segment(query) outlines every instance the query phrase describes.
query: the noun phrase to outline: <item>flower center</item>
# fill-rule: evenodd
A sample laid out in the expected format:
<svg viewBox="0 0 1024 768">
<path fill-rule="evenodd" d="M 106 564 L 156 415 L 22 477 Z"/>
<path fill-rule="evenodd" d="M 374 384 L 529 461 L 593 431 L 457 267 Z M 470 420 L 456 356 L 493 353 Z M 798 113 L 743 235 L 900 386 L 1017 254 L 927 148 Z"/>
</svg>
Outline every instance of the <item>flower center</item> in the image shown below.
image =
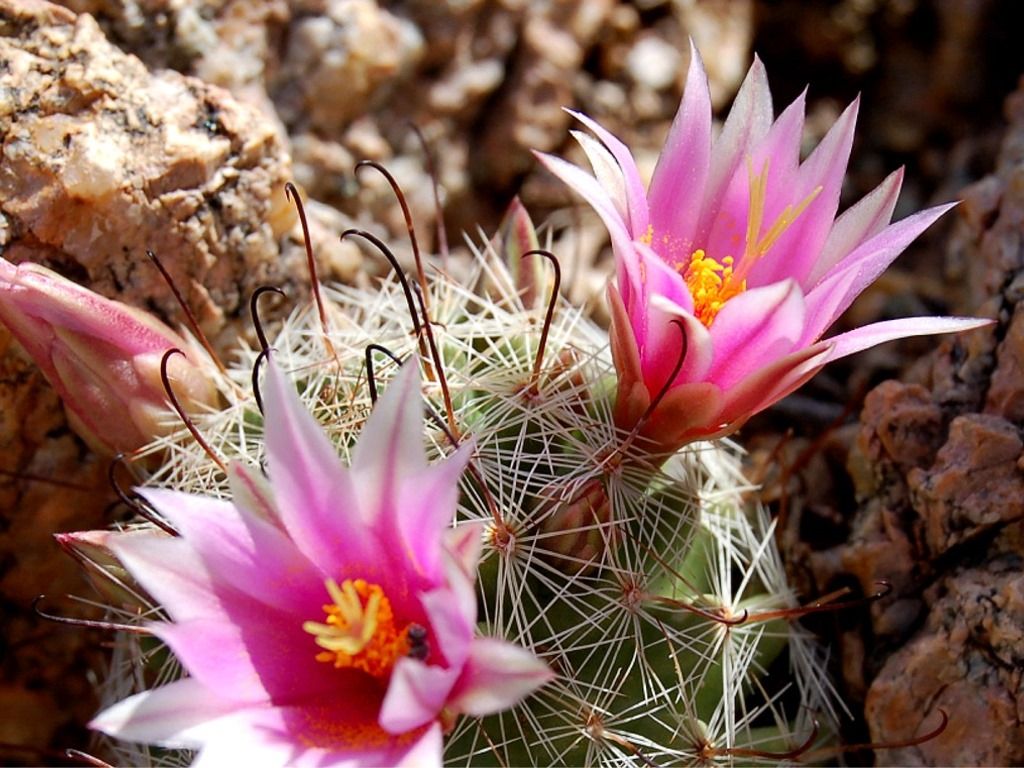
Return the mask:
<svg viewBox="0 0 1024 768">
<path fill-rule="evenodd" d="M 726 302 L 746 289 L 746 280 L 734 280 L 733 258 L 729 256 L 723 257 L 722 264 L 705 255 L 703 248 L 694 251 L 683 275 L 694 302 L 694 314 L 706 327 L 710 327 L 715 317 Z"/>
<path fill-rule="evenodd" d="M 688 261 L 676 262 L 675 267 L 682 275 L 689 289 L 694 302 L 694 314 L 705 327 L 709 327 L 725 303 L 746 290 L 748 273 L 823 190 L 819 185 L 797 205 L 787 205 L 763 235 L 761 234 L 767 196 L 768 162 L 764 163 L 760 174 L 755 176 L 751 162 L 748 158 L 749 192 L 750 198 L 744 249 L 737 265 L 731 255 L 717 260 L 707 255 L 702 248 L 691 253 Z M 653 241 L 653 230 L 642 239 L 650 245 Z"/>
<path fill-rule="evenodd" d="M 304 630 L 314 636 L 316 644 L 324 650 L 316 655 L 316 661 L 333 663 L 335 668 L 355 668 L 379 678 L 388 675 L 398 659 L 423 644 L 425 632 L 421 626 L 411 623 L 401 630 L 397 628 L 390 601 L 380 586 L 361 579 L 343 581 L 340 586 L 331 578 L 324 583 L 332 602 L 323 606 L 326 615 L 326 623 L 307 621 L 302 624 Z M 414 632 L 416 638 L 410 639 L 410 629 Z"/>
</svg>

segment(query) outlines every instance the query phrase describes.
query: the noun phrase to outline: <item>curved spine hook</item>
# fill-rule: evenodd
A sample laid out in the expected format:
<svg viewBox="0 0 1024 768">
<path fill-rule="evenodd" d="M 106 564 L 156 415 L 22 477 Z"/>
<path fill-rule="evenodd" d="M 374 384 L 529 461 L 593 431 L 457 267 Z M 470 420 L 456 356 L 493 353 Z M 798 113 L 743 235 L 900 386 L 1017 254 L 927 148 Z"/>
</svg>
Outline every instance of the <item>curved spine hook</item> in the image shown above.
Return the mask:
<svg viewBox="0 0 1024 768">
<path fill-rule="evenodd" d="M 949 721 L 949 716 L 943 708 L 939 707 L 938 711 L 941 717 L 941 723 L 935 728 L 921 736 L 908 739 L 877 743 L 869 742 L 827 747 L 813 751 L 807 758 L 811 759 L 820 759 L 841 754 L 868 750 L 899 749 L 917 746 L 939 737 L 947 728 Z"/>
<path fill-rule="evenodd" d="M 538 255 L 542 256 L 550 262 L 554 271 L 554 282 L 548 303 L 540 340 L 534 363 L 531 379 L 531 387 L 536 389 L 542 365 L 547 341 L 555 310 L 560 292 L 561 280 L 561 269 L 559 261 L 550 251 L 543 249 L 534 249 L 523 252 L 522 257 Z"/>
<path fill-rule="evenodd" d="M 375 343 L 371 343 L 366 346 L 365 353 L 365 361 L 370 399 L 372 404 L 376 404 L 378 397 L 378 391 L 375 377 L 375 373 L 373 359 L 373 352 L 380 352 L 390 358 L 394 363 L 400 367 L 404 362 L 388 349 L 382 345 Z"/>
<path fill-rule="evenodd" d="M 372 168 L 380 173 L 386 180 L 390 186 L 400 206 L 405 222 L 416 266 L 417 276 L 422 292 L 426 295 L 427 289 L 426 278 L 421 255 L 410 210 L 406 198 L 394 176 L 379 162 L 372 160 L 363 160 L 356 164 L 355 169 L 356 177 L 363 168 Z"/>
<path fill-rule="evenodd" d="M 431 180 L 435 209 L 438 251 L 446 267 L 449 254 L 447 232 L 444 221 L 444 212 L 441 204 L 439 180 L 435 161 L 426 138 L 419 127 L 414 123 L 410 123 L 411 128 L 419 141 L 423 150 L 426 168 L 428 175 Z"/>
<path fill-rule="evenodd" d="M 303 204 L 297 188 L 293 182 L 285 182 L 285 191 L 286 197 L 295 207 L 300 220 L 307 261 L 307 267 L 310 277 L 312 294 L 317 308 L 322 331 L 325 348 L 332 357 L 337 357 L 334 347 L 330 339 L 326 310 L 321 296 L 318 275 L 310 237 L 307 219 Z"/>
<path fill-rule="evenodd" d="M 181 406 L 171 386 L 167 368 L 170 357 L 177 354 L 187 357 L 180 349 L 172 348 L 164 353 L 161 360 L 160 370 L 161 380 L 170 403 L 192 436 L 215 464 L 226 474 L 228 469 L 225 464 L 209 445 L 199 432 L 194 423 Z"/>
<path fill-rule="evenodd" d="M 681 336 L 681 348 L 680 353 L 668 378 L 656 395 L 651 401 L 631 431 L 619 446 L 604 459 L 603 463 L 610 463 L 626 452 L 639 436 L 646 423 L 652 416 L 658 406 L 670 390 L 675 379 L 681 370 L 688 352 L 688 337 L 683 321 L 674 317 L 670 322 L 679 329 Z"/>
<path fill-rule="evenodd" d="M 394 271 L 396 276 L 399 281 L 406 299 L 408 311 L 413 324 L 413 331 L 419 341 L 421 355 L 426 357 L 423 341 L 421 337 L 421 328 L 419 316 L 408 279 L 395 256 L 384 242 L 370 232 L 356 228 L 350 228 L 341 233 L 341 240 L 351 236 L 357 236 L 367 241 L 376 247 L 389 263 Z"/>
<path fill-rule="evenodd" d="M 178 531 L 171 526 L 150 508 L 148 502 L 137 495 L 131 496 L 121 487 L 116 478 L 116 470 L 117 466 L 126 464 L 126 455 L 121 452 L 114 456 L 108 466 L 108 482 L 121 502 L 138 515 L 162 530 L 172 536 L 179 536 Z"/>
<path fill-rule="evenodd" d="M 188 324 L 196 338 L 223 375 L 227 373 L 225 367 L 215 352 L 209 340 L 201 328 L 195 315 L 174 283 L 169 273 L 153 250 L 148 249 L 144 252 L 158 270 L 185 315 Z"/>
<path fill-rule="evenodd" d="M 638 427 L 642 427 L 653 414 L 657 407 L 668 393 L 682 368 L 688 353 L 688 335 L 683 321 L 674 317 L 670 322 L 678 328 L 681 336 L 681 348 L 680 353 L 668 378 L 655 397 L 650 403 L 638 422 Z"/>
<path fill-rule="evenodd" d="M 882 599 L 890 594 L 894 588 L 886 578 L 875 581 L 879 588 L 872 594 L 853 600 L 842 602 L 836 602 L 851 591 L 848 586 L 815 600 L 808 605 L 792 608 L 760 612 L 751 615 L 750 619 L 753 623 L 778 619 L 795 620 L 811 614 L 843 610 L 859 607 Z"/>
<path fill-rule="evenodd" d="M 423 314 L 424 327 L 431 356 L 438 383 L 441 389 L 450 429 L 455 434 L 459 433 L 455 420 L 454 410 L 452 401 L 441 359 L 434 337 L 432 327 L 426 308 L 425 297 L 418 285 L 413 284 L 420 308 Z"/>
<path fill-rule="evenodd" d="M 259 300 L 265 293 L 272 292 L 277 294 L 282 297 L 286 297 L 286 293 L 281 289 L 275 286 L 265 285 L 257 288 L 251 295 L 249 305 L 251 318 L 258 340 L 261 350 L 266 351 L 269 345 L 259 314 L 258 307 Z"/>
<path fill-rule="evenodd" d="M 258 409 L 261 415 L 265 415 L 259 382 L 259 374 L 262 363 L 268 358 L 273 348 L 265 347 L 258 354 L 254 362 L 251 377 L 251 385 L 256 403 Z"/>
<path fill-rule="evenodd" d="M 782 761 L 795 760 L 799 758 L 810 750 L 818 736 L 820 729 L 820 722 L 815 718 L 813 722 L 812 732 L 800 746 L 786 752 L 774 752 L 762 750 L 743 748 L 732 748 L 716 750 L 716 754 L 723 754 L 735 757 L 754 757 Z"/>
</svg>

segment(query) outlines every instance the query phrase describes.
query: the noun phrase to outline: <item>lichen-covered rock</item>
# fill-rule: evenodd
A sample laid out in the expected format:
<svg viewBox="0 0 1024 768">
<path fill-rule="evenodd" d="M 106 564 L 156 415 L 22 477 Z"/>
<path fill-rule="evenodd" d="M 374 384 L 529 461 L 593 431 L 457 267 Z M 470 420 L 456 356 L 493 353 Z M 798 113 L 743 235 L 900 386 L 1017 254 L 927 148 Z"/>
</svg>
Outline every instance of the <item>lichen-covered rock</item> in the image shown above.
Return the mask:
<svg viewBox="0 0 1024 768">
<path fill-rule="evenodd" d="M 939 736 L 912 747 L 879 751 L 879 763 L 891 765 L 1021 765 L 1024 761 L 1024 684 L 1024 560 L 1017 554 L 999 556 L 982 567 L 960 570 L 943 581 L 924 627 L 906 645 L 890 656 L 872 684 L 865 707 L 873 738 L 884 743 L 912 739 L 931 732 L 941 721 L 941 709 L 950 717 L 948 727 Z"/>
<path fill-rule="evenodd" d="M 54 5 L 3 0 L 0 4 L 0 58 L 7 64 L 0 73 L 0 209 L 3 253 L 10 261 L 42 261 L 104 294 L 135 305 L 157 307 L 170 318 L 178 315 L 169 291 L 145 257 L 147 248 L 157 252 L 206 330 L 216 332 L 235 314 L 257 284 L 281 280 L 278 239 L 293 226 L 294 217 L 281 192 L 289 173 L 287 155 L 273 124 L 220 89 L 168 70 L 151 74 L 140 61 L 109 44 L 90 15 L 76 16 Z"/>
<path fill-rule="evenodd" d="M 908 479 L 915 509 L 922 518 L 924 535 L 928 550 L 934 556 L 941 555 L 955 545 L 995 527 L 1024 519 L 1024 475 L 1018 466 L 1024 447 L 1018 429 L 1003 418 L 986 414 L 969 414 L 955 418 L 950 425 L 948 437 L 929 470 L 917 468 L 910 472 Z M 1018 392 L 1024 380 L 1018 379 Z"/>
<path fill-rule="evenodd" d="M 880 765 L 1017 764 L 1024 762 L 1024 689 L 1020 686 L 1024 629 L 1024 424 L 1024 252 L 1019 248 L 1024 227 L 1024 87 L 1007 100 L 1008 131 L 995 173 L 968 189 L 950 249 L 968 270 L 966 283 L 975 306 L 964 311 L 996 317 L 998 325 L 943 341 L 929 361 L 915 370 L 920 383 L 887 382 L 868 395 L 861 417 L 860 433 L 847 462 L 859 503 L 847 543 L 806 557 L 818 589 L 823 591 L 845 574 L 854 574 L 867 593 L 883 578 L 892 584 L 892 594 L 872 606 L 870 632 L 843 647 L 865 645 L 876 650 L 843 661 L 844 673 L 852 691 L 867 687 L 866 722 L 873 742 L 914 740 L 940 723 L 939 708 L 949 713 L 949 726 L 940 736 L 917 746 L 877 752 Z"/>
</svg>

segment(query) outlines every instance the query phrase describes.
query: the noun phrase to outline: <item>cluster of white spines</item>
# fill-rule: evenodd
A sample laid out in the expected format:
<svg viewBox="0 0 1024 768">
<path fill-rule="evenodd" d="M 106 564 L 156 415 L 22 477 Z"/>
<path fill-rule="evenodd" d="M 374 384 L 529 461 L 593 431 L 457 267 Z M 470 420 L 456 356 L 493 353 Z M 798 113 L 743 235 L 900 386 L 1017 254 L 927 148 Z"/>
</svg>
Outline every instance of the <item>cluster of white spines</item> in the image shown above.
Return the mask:
<svg viewBox="0 0 1024 768">
<path fill-rule="evenodd" d="M 532 649 L 555 669 L 559 679 L 514 709 L 482 720 L 464 718 L 449 737 L 446 758 L 452 764 L 624 764 L 690 761 L 732 762 L 735 749 L 789 749 L 810 731 L 807 712 L 829 707 L 830 692 L 818 659 L 791 621 L 732 623 L 740 615 L 795 606 L 763 511 L 743 512 L 745 484 L 735 451 L 725 444 L 700 443 L 683 450 L 663 463 L 623 460 L 624 436 L 612 424 L 613 373 L 605 333 L 574 308 L 559 303 L 549 330 L 540 377 L 532 377 L 545 311 L 523 308 L 501 263 L 482 258 L 471 280 L 461 283 L 440 274 L 431 276 L 427 298 L 434 337 L 445 372 L 457 430 L 477 446 L 464 482 L 460 520 L 483 519 L 490 524 L 480 576 L 480 630 Z M 403 359 L 418 351 L 404 295 L 396 281 L 374 289 L 324 287 L 329 345 L 315 310 L 296 309 L 271 340 L 276 363 L 293 378 L 300 395 L 345 458 L 371 407 L 365 362 L 366 345 L 377 344 Z M 229 405 L 194 417 L 198 429 L 218 457 L 261 466 L 263 425 L 249 384 L 257 350 L 241 349 L 221 388 Z M 230 497 L 225 476 L 185 428 L 181 429 L 150 446 L 162 459 L 148 483 L 193 493 Z M 765 667 L 787 641 L 799 707 L 784 708 L 764 677 Z M 448 421 L 437 375 L 424 378 L 424 392 L 439 421 Z M 122 699 L 132 664 L 116 662 L 106 696 Z M 451 438 L 430 419 L 424 427 L 437 456 L 452 452 Z M 375 375 L 382 390 L 397 367 L 383 354 L 374 355 Z M 563 518 L 567 505 L 590 492 L 599 510 L 583 503 L 581 514 Z"/>
</svg>

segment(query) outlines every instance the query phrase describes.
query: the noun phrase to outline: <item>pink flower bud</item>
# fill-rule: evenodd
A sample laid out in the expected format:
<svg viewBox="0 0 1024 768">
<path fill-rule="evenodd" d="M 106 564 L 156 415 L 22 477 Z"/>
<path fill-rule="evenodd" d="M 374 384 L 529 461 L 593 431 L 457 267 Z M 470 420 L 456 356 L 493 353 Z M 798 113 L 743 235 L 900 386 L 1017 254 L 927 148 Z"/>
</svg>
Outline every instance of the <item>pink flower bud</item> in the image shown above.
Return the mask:
<svg viewBox="0 0 1024 768">
<path fill-rule="evenodd" d="M 186 408 L 214 402 L 215 390 L 208 374 L 198 364 L 201 353 L 179 335 L 143 311 L 107 299 L 37 264 L 25 263 L 16 266 L 0 258 L 0 320 L 27 351 L 62 398 L 72 426 L 95 450 L 108 453 L 127 452 L 143 446 L 167 427 L 170 412 L 160 374 L 161 357 L 170 347 L 184 350 L 193 362 L 177 354 L 168 363 L 168 374 L 178 400 Z"/>
<path fill-rule="evenodd" d="M 515 197 L 509 205 L 493 241 L 494 247 L 507 265 L 524 306 L 528 308 L 545 307 L 549 300 L 551 278 L 549 269 L 544 260 L 535 256 L 531 258 L 524 258 L 524 254 L 541 247 L 532 220 L 519 198 Z"/>
</svg>

